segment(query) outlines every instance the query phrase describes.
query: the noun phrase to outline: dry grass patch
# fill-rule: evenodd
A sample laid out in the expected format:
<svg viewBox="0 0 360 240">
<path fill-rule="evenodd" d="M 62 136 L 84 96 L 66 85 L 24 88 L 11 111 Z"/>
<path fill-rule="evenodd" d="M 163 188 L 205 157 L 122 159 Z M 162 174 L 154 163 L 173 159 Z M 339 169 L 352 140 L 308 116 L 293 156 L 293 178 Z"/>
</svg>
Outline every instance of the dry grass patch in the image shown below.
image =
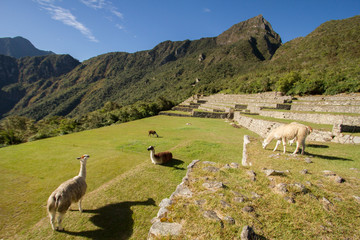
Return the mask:
<svg viewBox="0 0 360 240">
<path fill-rule="evenodd" d="M 252 226 L 258 235 L 267 239 L 360 239 L 360 233 L 359 210 L 360 204 L 353 195 L 360 195 L 360 180 L 359 175 L 360 163 L 358 157 L 360 153 L 358 147 L 353 145 L 328 144 L 310 143 L 306 149 L 309 154 L 295 156 L 261 149 L 261 139 L 252 136 L 251 142 L 248 146 L 250 162 L 254 164 L 250 167 L 229 168 L 223 163 L 217 163 L 211 164 L 201 161 L 195 166 L 193 171 L 190 175 L 189 187 L 194 196 L 190 198 L 179 197 L 174 200 L 169 217 L 176 222 L 183 224 L 183 239 L 240 239 L 240 232 L 245 225 Z M 207 188 L 207 184 L 215 182 L 221 182 L 223 186 L 212 190 Z M 266 176 L 266 169 L 278 170 L 278 175 Z M 257 175 L 254 182 L 248 172 L 252 170 Z M 340 183 L 335 180 L 339 175 L 346 181 Z M 219 171 L 208 171 L 212 168 L 217 168 Z M 335 175 L 329 174 L 325 170 L 331 171 Z"/>
</svg>

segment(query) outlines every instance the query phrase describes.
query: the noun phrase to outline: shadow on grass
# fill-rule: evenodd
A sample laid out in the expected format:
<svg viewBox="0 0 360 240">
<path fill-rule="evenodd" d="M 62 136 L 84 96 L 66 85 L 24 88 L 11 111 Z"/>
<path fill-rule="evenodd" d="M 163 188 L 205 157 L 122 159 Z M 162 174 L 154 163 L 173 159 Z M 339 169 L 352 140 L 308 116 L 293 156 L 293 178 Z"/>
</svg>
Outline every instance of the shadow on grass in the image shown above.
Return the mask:
<svg viewBox="0 0 360 240">
<path fill-rule="evenodd" d="M 180 165 L 184 163 L 184 161 L 178 159 L 174 159 L 174 157 L 171 161 L 164 164 L 161 164 L 161 166 L 171 167 L 178 170 L 185 170 L 185 168 L 183 167 L 178 167 L 178 165 Z"/>
<path fill-rule="evenodd" d="M 347 161 L 353 161 L 355 160 L 339 157 L 333 156 L 329 156 L 316 154 L 306 153 L 305 151 L 305 155 L 307 155 L 319 158 L 326 160 L 332 160 Z"/>
<path fill-rule="evenodd" d="M 98 209 L 92 210 L 84 210 L 83 213 L 91 213 L 96 214 L 90 218 L 90 221 L 96 226 L 100 228 L 100 229 L 89 231 L 73 232 L 65 230 L 61 232 L 74 236 L 79 236 L 88 238 L 93 239 L 129 239 L 133 232 L 134 219 L 133 221 L 132 216 L 133 212 L 131 209 L 132 206 L 139 205 L 152 206 L 156 206 L 155 202 L 152 198 L 148 198 L 148 200 L 144 201 L 129 201 L 117 203 L 106 205 Z"/>
<path fill-rule="evenodd" d="M 326 145 L 322 145 L 318 144 L 320 145 L 316 144 L 307 144 L 306 147 L 317 148 L 328 148 L 330 147 Z"/>
</svg>

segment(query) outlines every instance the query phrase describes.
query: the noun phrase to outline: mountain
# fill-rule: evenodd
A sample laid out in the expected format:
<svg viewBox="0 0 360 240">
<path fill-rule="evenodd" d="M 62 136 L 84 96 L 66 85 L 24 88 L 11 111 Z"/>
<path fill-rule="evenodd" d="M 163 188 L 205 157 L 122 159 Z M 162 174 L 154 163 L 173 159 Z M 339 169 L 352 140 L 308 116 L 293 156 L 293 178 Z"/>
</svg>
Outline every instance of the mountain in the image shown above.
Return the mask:
<svg viewBox="0 0 360 240">
<path fill-rule="evenodd" d="M 271 25 L 260 15 L 240 24 L 217 37 L 200 39 L 193 41 L 187 40 L 175 42 L 169 41 L 162 42 L 150 50 L 133 53 L 115 52 L 102 55 L 87 60 L 75 67 L 72 71 L 51 80 L 42 78 L 36 81 L 36 76 L 27 82 L 23 96 L 9 114 L 20 114 L 40 119 L 48 115 L 66 115 L 73 116 L 95 110 L 103 106 L 106 101 L 113 101 L 123 105 L 131 104 L 137 101 L 150 101 L 162 96 L 175 101 L 181 101 L 201 87 L 205 88 L 208 82 L 216 81 L 220 78 L 230 77 L 262 61 L 270 59 L 276 48 L 281 45 L 281 39 L 272 29 Z M 28 75 L 19 75 L 17 82 L 21 84 Z"/>
<path fill-rule="evenodd" d="M 53 52 L 49 51 L 45 51 L 37 49 L 30 41 L 22 37 L 15 37 L 13 38 L 0 38 L 0 54 L 2 55 L 11 56 L 17 58 L 19 58 L 29 56 L 40 56 L 45 55 L 54 54 Z"/>
<path fill-rule="evenodd" d="M 41 95 L 36 94 L 44 89 L 51 91 L 47 86 L 52 86 L 57 77 L 61 76 L 69 72 L 81 63 L 69 55 L 58 55 L 52 54 L 50 55 L 31 57 L 25 57 L 18 59 L 8 56 L 0 55 L 0 115 L 11 110 L 17 113 L 17 109 L 24 109 L 33 101 L 35 96 L 41 98 Z"/>
<path fill-rule="evenodd" d="M 79 116 L 103 107 L 104 103 L 111 101 L 123 106 L 142 101 L 150 102 L 162 97 L 179 103 L 193 94 L 212 94 L 220 91 L 230 93 L 258 92 L 276 90 L 291 94 L 324 93 L 336 93 L 336 91 L 360 91 L 359 82 L 360 17 L 356 16 L 348 19 L 326 22 L 307 36 L 282 44 L 280 36 L 275 32 L 269 22 L 260 15 L 236 24 L 216 37 L 179 41 L 165 41 L 156 45 L 153 49 L 134 53 L 118 52 L 109 53 L 94 57 L 81 63 L 69 56 L 50 55 L 46 57 L 37 57 L 17 59 L 3 56 L 0 60 L 0 67 L 4 70 L 0 79 L 0 102 L 2 107 L 5 99 L 12 104 L 10 108 L 0 109 L 2 115 L 24 115 L 38 120 L 48 116 L 58 115 L 74 117 Z"/>
<path fill-rule="evenodd" d="M 249 72 L 235 77 L 224 86 L 221 87 L 224 89 L 229 88 L 233 92 L 253 92 L 274 90 L 281 91 L 287 94 L 295 95 L 312 94 L 334 94 L 346 92 L 360 92 L 360 86 L 360 16 L 356 16 L 346 19 L 329 21 L 322 24 L 312 32 L 305 37 L 300 37 L 286 43 L 277 49 L 270 61 L 265 61 L 258 65 L 256 72 Z M 230 87 L 237 85 L 236 89 Z"/>
</svg>

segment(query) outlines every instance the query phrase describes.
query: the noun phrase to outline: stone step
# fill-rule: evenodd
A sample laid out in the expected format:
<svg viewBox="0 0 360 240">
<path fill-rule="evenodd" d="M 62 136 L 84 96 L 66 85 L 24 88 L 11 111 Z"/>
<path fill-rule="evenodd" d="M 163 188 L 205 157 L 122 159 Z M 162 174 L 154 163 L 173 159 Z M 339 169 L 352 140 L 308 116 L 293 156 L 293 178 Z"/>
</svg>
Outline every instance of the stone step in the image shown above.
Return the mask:
<svg viewBox="0 0 360 240">
<path fill-rule="evenodd" d="M 291 106 L 291 110 L 298 111 L 305 111 L 324 112 L 328 112 L 347 113 L 359 113 L 360 115 L 360 104 L 359 106 L 351 105 L 317 105 L 319 104 L 313 102 L 313 104 L 294 104 Z"/>
</svg>

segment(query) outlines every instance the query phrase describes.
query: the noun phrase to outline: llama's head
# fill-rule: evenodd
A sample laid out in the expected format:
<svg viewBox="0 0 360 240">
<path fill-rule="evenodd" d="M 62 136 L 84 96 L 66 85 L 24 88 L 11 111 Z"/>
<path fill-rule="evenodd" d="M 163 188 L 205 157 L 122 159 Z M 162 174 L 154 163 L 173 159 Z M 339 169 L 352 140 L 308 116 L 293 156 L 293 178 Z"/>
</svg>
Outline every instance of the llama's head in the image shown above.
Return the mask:
<svg viewBox="0 0 360 240">
<path fill-rule="evenodd" d="M 76 158 L 82 162 L 85 162 L 90 156 L 87 154 L 86 154 L 82 155 L 83 156 Z"/>
<path fill-rule="evenodd" d="M 310 126 L 306 126 L 306 127 L 308 131 L 308 133 L 309 133 L 313 132 L 313 130 Z"/>
<path fill-rule="evenodd" d="M 150 146 L 146 149 L 149 151 L 154 150 L 154 146 Z"/>
<path fill-rule="evenodd" d="M 264 149 L 265 149 L 268 144 L 268 142 L 266 142 L 266 138 L 262 143 L 263 150 Z"/>
</svg>

